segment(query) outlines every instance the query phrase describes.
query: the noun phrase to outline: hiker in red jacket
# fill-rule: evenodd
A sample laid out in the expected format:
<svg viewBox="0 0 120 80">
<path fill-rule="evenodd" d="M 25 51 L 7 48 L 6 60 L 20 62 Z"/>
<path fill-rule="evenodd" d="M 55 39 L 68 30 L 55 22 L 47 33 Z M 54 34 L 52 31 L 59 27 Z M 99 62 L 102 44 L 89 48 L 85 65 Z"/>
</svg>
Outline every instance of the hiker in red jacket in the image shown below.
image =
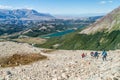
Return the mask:
<svg viewBox="0 0 120 80">
<path fill-rule="evenodd" d="M 82 56 L 83 59 L 85 56 L 84 52 L 81 56 Z"/>
</svg>

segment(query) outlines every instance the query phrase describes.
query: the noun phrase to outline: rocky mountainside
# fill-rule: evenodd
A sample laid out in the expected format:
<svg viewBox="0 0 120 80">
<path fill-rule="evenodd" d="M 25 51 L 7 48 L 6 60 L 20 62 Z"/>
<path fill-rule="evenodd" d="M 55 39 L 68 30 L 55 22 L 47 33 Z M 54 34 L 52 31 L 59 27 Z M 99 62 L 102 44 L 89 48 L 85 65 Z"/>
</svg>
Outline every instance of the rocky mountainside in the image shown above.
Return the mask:
<svg viewBox="0 0 120 80">
<path fill-rule="evenodd" d="M 120 80 L 120 54 L 120 50 L 112 51 L 107 51 L 108 55 L 107 57 L 107 61 L 103 61 L 102 58 L 101 54 L 100 54 L 98 59 L 95 58 L 90 56 L 90 52 L 92 51 L 78 50 L 57 50 L 50 52 L 45 53 L 41 52 L 45 49 L 40 49 L 24 43 L 5 42 L 0 42 L 0 47 L 1 47 L 0 51 L 0 55 L 3 56 L 9 56 L 13 54 L 20 53 L 29 54 L 34 53 L 38 53 L 46 56 L 49 58 L 46 60 L 39 61 L 26 65 L 20 65 L 17 67 L 0 68 L 0 79 L 3 80 Z M 88 55 L 84 58 L 81 58 L 81 54 L 84 53 Z M 101 53 L 101 51 L 98 52 Z M 21 60 L 20 58 L 19 60 Z"/>
<path fill-rule="evenodd" d="M 42 13 L 40 13 L 35 10 L 23 9 L 10 10 L 0 9 L 0 20 L 44 20 L 55 19 L 55 17 L 51 16 L 53 15 Z"/>
<path fill-rule="evenodd" d="M 89 34 L 99 32 L 97 31 L 101 32 L 102 31 L 111 32 L 115 30 L 120 30 L 120 7 L 117 8 L 108 14 L 104 17 L 97 21 L 93 24 L 91 25 L 87 28 L 80 32 L 81 33 Z"/>
</svg>

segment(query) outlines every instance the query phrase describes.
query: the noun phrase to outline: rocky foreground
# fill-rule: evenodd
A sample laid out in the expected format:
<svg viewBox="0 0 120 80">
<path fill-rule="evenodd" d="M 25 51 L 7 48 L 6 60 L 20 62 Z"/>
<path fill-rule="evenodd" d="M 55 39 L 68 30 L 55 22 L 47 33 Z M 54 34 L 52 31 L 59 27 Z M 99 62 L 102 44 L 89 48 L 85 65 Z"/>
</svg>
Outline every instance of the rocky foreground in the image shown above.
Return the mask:
<svg viewBox="0 0 120 80">
<path fill-rule="evenodd" d="M 41 50 L 43 49 L 36 48 L 27 44 L 10 42 L 0 42 L 0 56 L 9 56 L 16 53 L 40 53 L 48 57 L 48 59 L 40 61 L 35 62 L 28 65 L 20 66 L 16 67 L 0 68 L 0 80 L 120 80 L 120 50 L 113 51 L 109 51 L 108 54 L 107 61 L 102 62 L 101 54 L 98 60 L 90 56 L 90 51 L 77 50 L 75 51 L 69 50 L 71 51 L 65 50 L 58 50 L 48 53 L 43 53 Z M 84 53 L 82 52 L 87 53 L 87 57 L 83 58 L 81 58 L 81 54 Z"/>
</svg>

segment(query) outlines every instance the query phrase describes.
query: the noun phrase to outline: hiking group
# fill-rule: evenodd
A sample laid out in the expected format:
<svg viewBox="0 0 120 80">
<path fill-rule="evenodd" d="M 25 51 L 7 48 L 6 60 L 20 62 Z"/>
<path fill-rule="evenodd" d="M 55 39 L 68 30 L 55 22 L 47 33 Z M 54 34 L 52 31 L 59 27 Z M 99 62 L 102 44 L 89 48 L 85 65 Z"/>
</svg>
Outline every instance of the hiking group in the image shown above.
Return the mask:
<svg viewBox="0 0 120 80">
<path fill-rule="evenodd" d="M 91 52 L 90 55 L 95 58 L 98 59 L 100 54 L 100 52 L 99 54 L 96 50 L 96 52 Z M 105 61 L 106 61 L 107 53 L 104 49 L 101 55 L 102 55 L 102 60 Z M 83 53 L 81 56 L 83 58 L 87 56 L 88 55 Z"/>
</svg>

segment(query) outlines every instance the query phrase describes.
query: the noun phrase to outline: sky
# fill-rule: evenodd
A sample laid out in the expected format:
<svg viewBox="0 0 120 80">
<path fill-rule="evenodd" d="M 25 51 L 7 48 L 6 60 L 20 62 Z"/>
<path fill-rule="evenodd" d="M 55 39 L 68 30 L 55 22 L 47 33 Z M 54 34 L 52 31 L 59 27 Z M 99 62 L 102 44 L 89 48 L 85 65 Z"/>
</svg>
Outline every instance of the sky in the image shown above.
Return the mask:
<svg viewBox="0 0 120 80">
<path fill-rule="evenodd" d="M 56 15 L 80 15 L 87 14 L 85 15 L 90 14 L 102 14 L 107 13 L 111 11 L 119 6 L 120 6 L 120 0 L 0 0 L 0 9 L 26 9 L 24 8 L 30 9 L 34 9 L 38 11 L 39 12 L 44 13 L 48 13 Z"/>
</svg>

